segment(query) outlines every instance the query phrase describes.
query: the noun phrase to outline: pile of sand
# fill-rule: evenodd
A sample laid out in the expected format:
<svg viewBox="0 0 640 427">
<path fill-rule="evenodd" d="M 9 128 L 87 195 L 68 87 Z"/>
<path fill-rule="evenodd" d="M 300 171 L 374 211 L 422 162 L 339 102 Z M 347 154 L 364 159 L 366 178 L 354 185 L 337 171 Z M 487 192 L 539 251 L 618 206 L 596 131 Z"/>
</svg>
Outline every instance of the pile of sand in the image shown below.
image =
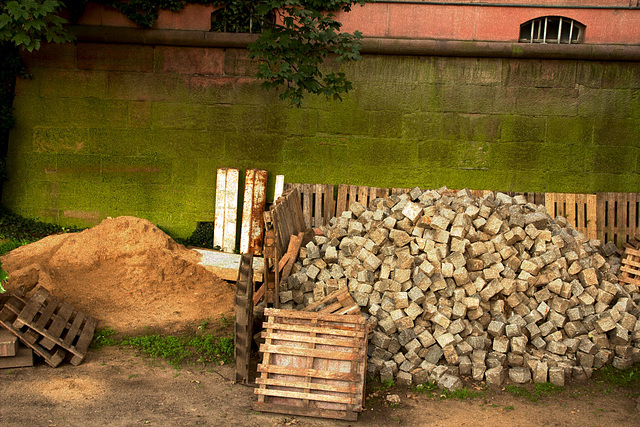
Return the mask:
<svg viewBox="0 0 640 427">
<path fill-rule="evenodd" d="M 107 219 L 95 227 L 76 233 L 51 236 L 14 250 L 0 258 L 4 269 L 8 271 L 10 279 L 6 287 L 9 292 L 21 286 L 31 289 L 37 284 L 49 290 L 54 297 L 64 300 L 99 321 L 99 327 L 108 326 L 125 333 L 147 327 L 176 330 L 186 325 L 206 319 L 214 319 L 223 314 L 233 316 L 233 290 L 231 285 L 219 278 L 199 264 L 200 254 L 177 243 L 147 220 L 126 216 Z"/>
</svg>

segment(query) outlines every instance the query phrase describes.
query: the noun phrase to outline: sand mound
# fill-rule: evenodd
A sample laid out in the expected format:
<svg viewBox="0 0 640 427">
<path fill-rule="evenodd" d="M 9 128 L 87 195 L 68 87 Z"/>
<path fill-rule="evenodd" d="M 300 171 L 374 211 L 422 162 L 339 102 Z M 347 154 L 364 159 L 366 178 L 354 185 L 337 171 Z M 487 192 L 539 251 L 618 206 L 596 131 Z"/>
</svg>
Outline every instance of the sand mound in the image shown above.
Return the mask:
<svg viewBox="0 0 640 427">
<path fill-rule="evenodd" d="M 3 266 L 9 273 L 8 292 L 24 285 L 29 289 L 38 284 L 48 289 L 55 297 L 63 299 L 99 320 L 99 327 L 109 326 L 121 331 L 129 332 L 144 327 L 157 327 L 170 330 L 178 329 L 186 324 L 233 313 L 233 287 L 197 263 L 201 255 L 178 244 L 147 220 L 127 216 L 106 219 L 98 225 L 79 233 L 50 236 L 32 244 L 17 249 L 0 258 Z"/>
</svg>

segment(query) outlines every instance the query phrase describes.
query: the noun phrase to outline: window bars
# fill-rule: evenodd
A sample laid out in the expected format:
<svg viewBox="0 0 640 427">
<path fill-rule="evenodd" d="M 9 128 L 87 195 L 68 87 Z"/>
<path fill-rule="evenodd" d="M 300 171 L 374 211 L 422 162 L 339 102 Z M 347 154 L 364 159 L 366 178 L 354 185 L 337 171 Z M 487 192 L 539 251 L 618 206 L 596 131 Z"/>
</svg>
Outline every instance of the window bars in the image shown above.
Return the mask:
<svg viewBox="0 0 640 427">
<path fill-rule="evenodd" d="M 571 44 L 582 43 L 584 36 L 585 26 L 577 21 L 569 18 L 557 16 L 548 16 L 533 19 L 524 23 L 520 27 L 520 33 L 519 42 L 524 43 L 542 43 Z"/>
</svg>

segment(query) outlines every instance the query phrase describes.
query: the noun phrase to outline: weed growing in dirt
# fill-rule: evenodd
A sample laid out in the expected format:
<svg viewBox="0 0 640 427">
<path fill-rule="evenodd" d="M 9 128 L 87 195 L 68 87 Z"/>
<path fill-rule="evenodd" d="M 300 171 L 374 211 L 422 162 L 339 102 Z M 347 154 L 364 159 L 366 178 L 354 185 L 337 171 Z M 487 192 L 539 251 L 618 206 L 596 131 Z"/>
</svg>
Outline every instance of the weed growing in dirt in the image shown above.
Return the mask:
<svg viewBox="0 0 640 427">
<path fill-rule="evenodd" d="M 438 388 L 437 382 L 435 381 L 430 381 L 428 382 L 423 384 L 419 384 L 414 387 L 414 391 L 417 393 L 426 394 L 432 394 L 436 392 Z"/>
<path fill-rule="evenodd" d="M 112 346 L 117 344 L 119 342 L 114 337 L 118 332 L 108 327 L 100 329 L 96 329 L 93 340 L 90 346 L 91 350 L 92 349 L 98 350 L 105 346 Z"/>
<path fill-rule="evenodd" d="M 620 370 L 610 365 L 608 365 L 594 372 L 594 380 L 604 382 L 610 385 L 615 386 L 640 390 L 640 362 L 629 368 L 624 370 Z"/>
<path fill-rule="evenodd" d="M 484 390 L 472 390 L 465 386 L 463 388 L 456 390 L 452 390 L 452 391 L 444 389 L 440 395 L 440 399 L 460 399 L 458 400 L 470 399 L 484 396 L 485 393 Z"/>
<path fill-rule="evenodd" d="M 517 397 L 522 397 L 532 402 L 537 402 L 541 397 L 554 395 L 564 391 L 564 388 L 555 385 L 551 383 L 536 383 L 533 391 L 532 389 L 514 385 L 508 385 L 504 388 L 507 392 Z"/>
</svg>

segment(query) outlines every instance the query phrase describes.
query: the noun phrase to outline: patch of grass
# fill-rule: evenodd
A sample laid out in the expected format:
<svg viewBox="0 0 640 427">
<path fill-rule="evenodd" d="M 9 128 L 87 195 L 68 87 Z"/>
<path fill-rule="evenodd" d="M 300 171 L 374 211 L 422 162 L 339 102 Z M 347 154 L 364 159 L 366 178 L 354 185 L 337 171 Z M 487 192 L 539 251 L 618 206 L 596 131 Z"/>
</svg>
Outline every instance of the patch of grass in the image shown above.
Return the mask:
<svg viewBox="0 0 640 427">
<path fill-rule="evenodd" d="M 515 409 L 513 405 L 511 405 L 503 407 L 503 410 L 507 411 L 511 411 Z"/>
<path fill-rule="evenodd" d="M 555 385 L 551 383 L 536 383 L 532 391 L 530 388 L 513 385 L 508 385 L 504 388 L 507 392 L 517 397 L 521 397 L 526 399 L 532 402 L 537 402 L 541 397 L 554 395 L 563 391 L 564 388 Z"/>
<path fill-rule="evenodd" d="M 231 363 L 234 359 L 234 347 L 233 336 L 218 336 L 205 332 L 199 327 L 193 332 L 179 336 L 150 333 L 138 336 L 125 336 L 117 338 L 118 332 L 109 328 L 97 330 L 90 348 L 98 350 L 105 346 L 112 346 L 116 345 L 135 348 L 143 355 L 155 359 L 165 359 L 167 363 L 176 369 L 180 369 L 184 363 Z M 205 321 L 200 326 L 206 325 L 209 321 Z"/>
<path fill-rule="evenodd" d="M 470 399 L 484 396 L 484 391 L 480 390 L 472 390 L 465 386 L 463 388 L 451 391 L 446 389 L 442 390 L 440 395 L 440 399 L 460 399 L 458 400 Z"/>
<path fill-rule="evenodd" d="M 382 389 L 390 389 L 394 387 L 395 385 L 395 384 L 394 380 L 390 379 L 382 382 Z"/>
<path fill-rule="evenodd" d="M 628 369 L 620 370 L 610 365 L 608 365 L 594 372 L 594 379 L 597 381 L 601 381 L 613 386 L 617 386 L 627 388 L 640 389 L 640 363 L 638 363 Z"/>
<path fill-rule="evenodd" d="M 414 391 L 417 393 L 422 393 L 433 394 L 438 388 L 437 382 L 435 381 L 430 381 L 428 382 L 423 384 L 419 384 L 414 387 Z"/>
<path fill-rule="evenodd" d="M 117 331 L 114 330 L 108 327 L 104 328 L 98 329 L 94 332 L 94 337 L 89 348 L 93 349 L 98 350 L 106 346 L 113 346 L 118 344 L 118 340 L 113 337 L 117 335 Z"/>
</svg>

